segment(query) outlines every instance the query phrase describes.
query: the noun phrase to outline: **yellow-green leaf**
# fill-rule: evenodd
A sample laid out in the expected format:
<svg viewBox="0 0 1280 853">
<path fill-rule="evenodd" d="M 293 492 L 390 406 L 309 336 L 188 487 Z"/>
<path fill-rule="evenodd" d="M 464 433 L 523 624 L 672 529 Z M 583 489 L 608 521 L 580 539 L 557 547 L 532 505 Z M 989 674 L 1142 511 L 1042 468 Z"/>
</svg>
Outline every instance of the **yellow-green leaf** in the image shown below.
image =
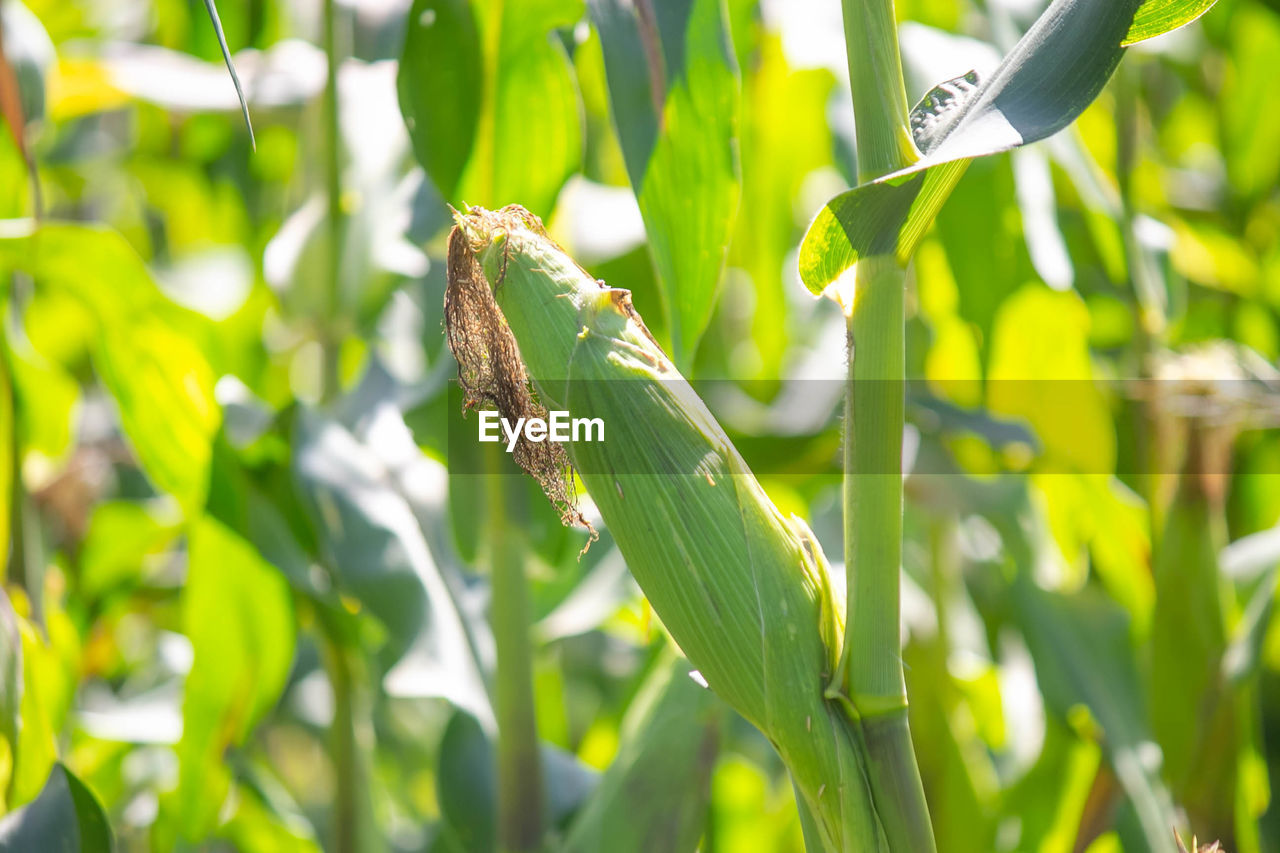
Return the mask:
<svg viewBox="0 0 1280 853">
<path fill-rule="evenodd" d="M 183 593 L 183 628 L 193 647 L 193 665 L 187 679 L 183 713 L 183 735 L 179 747 L 179 785 L 170 803 L 180 833 L 192 840 L 202 839 L 215 827 L 232 779 L 226 751 L 244 743 L 255 726 L 279 698 L 294 658 L 295 628 L 291 594 L 284 575 L 262 558 L 248 543 L 217 521 L 204 517 L 195 523 L 189 542 L 188 578 Z"/>
<path fill-rule="evenodd" d="M 1191 23 L 1210 9 L 1218 0 L 1147 0 L 1138 9 L 1130 28 L 1122 44 L 1128 46 L 1150 39 Z"/>
</svg>

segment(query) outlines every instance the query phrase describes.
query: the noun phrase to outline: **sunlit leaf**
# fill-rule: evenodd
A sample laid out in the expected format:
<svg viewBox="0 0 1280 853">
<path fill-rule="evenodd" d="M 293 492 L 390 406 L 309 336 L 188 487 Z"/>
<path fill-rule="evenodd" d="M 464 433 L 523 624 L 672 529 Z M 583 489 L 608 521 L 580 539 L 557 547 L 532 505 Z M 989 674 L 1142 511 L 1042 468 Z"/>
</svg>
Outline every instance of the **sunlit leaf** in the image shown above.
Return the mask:
<svg viewBox="0 0 1280 853">
<path fill-rule="evenodd" d="M 34 174 L 34 165 L 25 140 L 25 120 L 16 76 L 5 54 L 3 38 L 0 38 L 0 115 L 4 120 L 11 135 L 30 171 Z M 4 35 L 4 28 L 0 25 L 0 36 Z"/>
<path fill-rule="evenodd" d="M 109 501 L 97 505 L 92 512 L 80 554 L 81 582 L 84 595 L 94 598 L 122 584 L 139 580 L 147 558 L 160 552 L 177 536 L 178 529 L 173 519 L 162 519 L 162 513 L 141 503 L 126 501 Z"/>
<path fill-rule="evenodd" d="M 1101 764 L 1101 749 L 1093 742 L 1077 738 L 1063 722 L 1052 717 L 1047 719 L 1044 744 L 1035 764 L 1010 790 L 1004 801 L 1004 813 L 1018 821 L 1020 831 L 1018 840 L 1020 849 L 1036 850 L 1042 853 L 1073 853 L 1090 791 Z"/>
<path fill-rule="evenodd" d="M 1233 685 L 1226 680 L 1224 664 L 1229 638 L 1224 616 L 1232 606 L 1229 587 L 1224 584 L 1218 563 L 1218 529 L 1209 503 L 1198 484 L 1199 470 L 1183 473 L 1181 486 L 1164 519 L 1164 528 L 1155 544 L 1152 565 L 1156 589 L 1149 684 L 1151 707 L 1160 709 L 1152 717 L 1153 732 L 1164 756 L 1164 771 L 1175 794 L 1195 825 L 1215 834 L 1230 832 L 1235 821 L 1237 766 L 1243 711 L 1238 711 Z M 1250 647 L 1244 645 L 1235 654 L 1241 654 Z"/>
<path fill-rule="evenodd" d="M 105 330 L 96 358 L 101 377 L 116 401 L 123 428 L 133 444 L 147 473 L 161 489 L 174 495 L 188 515 L 197 512 L 204 499 L 212 453 L 211 444 L 221 417 L 213 393 L 214 377 L 201 352 L 188 339 L 165 324 L 142 318 L 131 328 Z"/>
<path fill-rule="evenodd" d="M 930 780 L 929 803 L 934 832 L 939 848 L 958 853 L 988 853 L 993 847 L 995 826 L 991 813 L 994 772 L 987 760 L 985 745 L 968 726 L 957 726 L 953 721 L 967 718 L 960 710 L 961 696 L 959 686 L 946 667 L 947 650 L 943 644 L 922 642 L 909 645 L 903 652 L 911 705 L 910 726 L 922 777 Z M 975 715 L 977 724 L 995 727 L 1002 725 L 1001 700 L 997 692 L 985 718 Z"/>
<path fill-rule="evenodd" d="M 183 591 L 183 624 L 194 654 L 183 707 L 183 735 L 179 747 L 179 784 L 171 803 L 180 833 L 192 840 L 201 839 L 215 827 L 232 779 L 226 751 L 244 743 L 258 722 L 278 700 L 294 658 L 295 628 L 291 595 L 285 577 L 241 538 L 218 522 L 207 518 L 197 521 L 190 535 L 187 583 Z"/>
<path fill-rule="evenodd" d="M 46 362 L 28 348 L 18 350 L 11 341 L 10 360 L 14 393 L 18 401 L 15 426 L 25 447 L 30 450 L 37 450 L 53 460 L 63 457 L 72 443 L 73 414 L 80 397 L 80 390 L 75 380 L 57 365 Z"/>
<path fill-rule="evenodd" d="M 1093 382 L 1088 343 L 1088 311 L 1076 293 L 1057 293 L 1039 285 L 1029 285 L 1009 297 L 999 310 L 992 337 L 988 387 L 988 406 L 994 413 L 1026 419 L 1043 447 L 1045 466 L 1087 473 L 1111 473 L 1115 463 L 1115 436 L 1106 402 Z"/>
<path fill-rule="evenodd" d="M 321 853 L 322 849 L 309 825 L 296 811 L 280 815 L 260 792 L 244 786 L 239 786 L 236 793 L 236 811 L 218 833 L 230 839 L 240 850 L 251 850 L 257 853 Z"/>
<path fill-rule="evenodd" d="M 13 766 L 19 744 L 19 733 L 21 726 L 21 700 L 23 688 L 22 657 L 22 642 L 17 621 L 7 594 L 0 590 L 0 736 L 4 741 L 4 750 L 7 754 L 8 769 L 0 778 L 0 796 L 7 794 L 13 775 Z"/>
<path fill-rule="evenodd" d="M 633 701 L 624 720 L 620 750 L 598 788 L 572 825 L 564 850 L 585 853 L 606 849 L 634 853 L 695 849 L 707 818 L 711 774 L 718 750 L 718 727 L 722 707 L 713 694 L 690 679 L 688 664 L 676 661 L 656 669 Z"/>
<path fill-rule="evenodd" d="M 1175 823 L 1172 800 L 1151 754 L 1147 711 L 1127 617 L 1122 608 L 1091 587 L 1070 595 L 1047 592 L 1034 581 L 1035 568 L 1051 558 L 1052 541 L 1025 497 L 1017 498 L 1022 507 L 1006 515 L 991 515 L 1017 568 L 1010 587 L 1012 610 L 1034 661 L 1038 686 L 1047 708 L 1065 722 L 1075 720 L 1074 708 L 1082 704 L 1101 728 L 1101 741 L 1108 761 L 1135 814 L 1139 830 L 1153 853 L 1174 853 L 1169 830 Z"/>
<path fill-rule="evenodd" d="M 715 305 L 728 244 L 732 234 L 740 195 L 740 173 L 736 147 L 740 94 L 736 63 L 720 0 L 684 0 L 680 2 L 634 5 L 613 0 L 590 0 L 591 15 L 602 41 L 612 112 L 631 183 L 641 208 L 670 326 L 675 363 L 687 368 Z"/>
<path fill-rule="evenodd" d="M 1205 13 L 1215 4 L 1218 0 L 1145 0 L 1137 11 L 1122 44 L 1128 46 L 1161 35 L 1190 23 Z"/>
<path fill-rule="evenodd" d="M 826 105 L 836 82 L 831 74 L 819 69 L 796 70 L 789 67 L 779 38 L 770 36 L 761 43 L 757 67 L 744 81 L 742 135 L 742 210 L 751 212 L 737 218 L 728 264 L 744 269 L 750 276 L 755 302 L 751 320 L 751 339 L 759 356 L 758 377 L 779 377 L 792 331 L 786 321 L 791 312 L 786 295 L 792 283 L 787 264 L 803 225 L 796 220 L 794 199 L 813 170 L 832 164 L 832 137 L 826 118 Z"/>
<path fill-rule="evenodd" d="M 1068 126 L 1099 94 L 1125 52 L 1122 44 L 1140 4 L 1137 0 L 1055 0 L 990 76 L 980 80 L 975 73 L 941 83 L 927 94 L 912 112 L 912 131 L 923 156 L 915 164 L 835 197 L 817 214 L 802 245 L 800 259 L 801 277 L 812 292 L 820 293 L 863 255 L 892 254 L 904 265 L 963 172 L 968 160 L 1009 150 L 1050 136 Z"/>
<path fill-rule="evenodd" d="M 475 140 L 484 90 L 484 70 L 481 44 L 470 0 L 416 0 L 410 10 L 404 48 L 399 67 L 397 85 L 401 109 L 414 146 L 415 154 L 444 199 L 459 203 L 456 193 Z"/>
<path fill-rule="evenodd" d="M 103 808 L 92 791 L 62 764 L 57 763 L 38 797 L 32 802 L 0 819 L 0 850 L 4 853 L 29 853 L 33 851 L 66 851 L 70 853 L 112 853 L 114 842 Z"/>
<path fill-rule="evenodd" d="M 221 417 L 213 393 L 214 376 L 203 354 L 190 337 L 182 333 L 187 315 L 162 296 L 142 261 L 120 234 L 105 228 L 54 222 L 26 235 L 0 238 L 0 266 L 25 271 L 36 281 L 36 288 L 67 295 L 83 305 L 97 326 L 93 357 L 104 384 L 115 399 L 122 425 L 148 475 L 159 488 L 174 495 L 187 513 L 195 513 L 203 503 L 211 454 L 211 443 Z"/>
<path fill-rule="evenodd" d="M 580 163 L 583 142 L 579 99 L 565 47 L 558 30 L 572 26 L 582 14 L 582 0 L 529 0 L 517 3 L 482 3 L 459 0 L 418 0 L 411 10 L 397 88 L 416 154 L 446 200 L 460 207 L 463 202 L 498 207 L 515 202 L 548 217 L 561 188 Z"/>
<path fill-rule="evenodd" d="M 36 797 L 57 758 L 56 731 L 61 722 L 62 710 L 59 699 L 65 673 L 56 652 L 33 624 L 25 618 L 18 617 L 18 630 L 21 642 L 22 686 L 20 693 L 20 725 L 14 754 L 15 764 L 9 792 L 9 803 L 24 804 Z"/>
<path fill-rule="evenodd" d="M 1280 21 L 1274 11 L 1255 4 L 1235 7 L 1229 23 L 1229 44 L 1224 50 L 1224 57 L 1232 73 L 1224 75 L 1223 86 L 1218 102 L 1221 117 L 1220 138 L 1224 163 L 1232 185 L 1245 196 L 1264 194 L 1273 190 L 1280 175 L 1280 159 L 1274 155 L 1280 145 L 1280 111 L 1261 108 L 1258 101 L 1258 92 L 1269 91 L 1275 80 L 1275 57 L 1280 51 Z"/>
</svg>

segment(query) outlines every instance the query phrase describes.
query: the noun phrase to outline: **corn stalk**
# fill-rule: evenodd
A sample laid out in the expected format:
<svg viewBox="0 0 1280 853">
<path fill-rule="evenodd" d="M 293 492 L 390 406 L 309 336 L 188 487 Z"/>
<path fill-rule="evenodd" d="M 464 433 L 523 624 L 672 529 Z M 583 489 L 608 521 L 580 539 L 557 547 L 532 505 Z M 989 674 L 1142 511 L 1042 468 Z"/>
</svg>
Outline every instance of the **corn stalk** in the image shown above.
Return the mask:
<svg viewBox="0 0 1280 853">
<path fill-rule="evenodd" d="M 832 691 L 860 725 L 864 738 L 869 782 L 876 810 L 891 850 L 929 851 L 935 845 L 907 720 L 907 697 L 899 644 L 903 485 L 901 467 L 905 380 L 905 272 L 889 244 L 883 253 L 869 254 L 858 260 L 853 293 L 837 295 L 846 310 L 849 339 L 848 387 L 846 392 L 843 490 L 848 629 L 844 637 L 839 678 Z M 846 46 L 855 111 L 859 178 L 863 183 L 908 166 L 919 159 L 910 130 L 892 0 L 843 0 Z"/>
</svg>

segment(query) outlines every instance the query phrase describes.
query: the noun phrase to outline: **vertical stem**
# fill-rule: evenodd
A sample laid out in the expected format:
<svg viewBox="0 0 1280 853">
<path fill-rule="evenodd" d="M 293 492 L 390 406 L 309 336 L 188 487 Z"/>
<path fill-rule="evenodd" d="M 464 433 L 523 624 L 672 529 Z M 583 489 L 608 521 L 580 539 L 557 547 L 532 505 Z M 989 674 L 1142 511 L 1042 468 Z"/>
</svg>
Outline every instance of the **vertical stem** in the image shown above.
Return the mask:
<svg viewBox="0 0 1280 853">
<path fill-rule="evenodd" d="M 326 84 L 323 103 L 325 143 L 325 177 L 327 204 L 328 247 L 325 314 L 320 327 L 322 354 L 322 399 L 329 399 L 340 390 L 339 362 L 341 338 L 341 275 L 343 220 L 340 156 L 341 146 L 338 115 L 337 70 L 339 59 L 336 43 L 336 0 L 325 0 L 323 19 L 323 45 L 326 56 Z"/>
<path fill-rule="evenodd" d="M 532 647 L 530 639 L 530 611 L 522 550 L 519 535 L 523 490 L 518 480 L 513 487 L 505 487 L 498 448 L 488 447 L 488 501 L 492 599 L 491 620 L 497 654 L 497 682 L 499 850 L 516 853 L 541 849 L 543 833 L 543 794 L 532 680 Z"/>
<path fill-rule="evenodd" d="M 322 661 L 333 692 L 334 705 L 329 747 L 335 774 L 333 813 L 333 850 L 337 853 L 363 853 L 382 850 L 383 845 L 374 823 L 368 756 L 372 754 L 373 733 L 369 719 L 369 699 L 364 687 L 366 678 L 359 653 L 347 646 L 342 629 L 333 615 L 322 612 L 318 613 L 318 629 Z"/>
<path fill-rule="evenodd" d="M 324 660 L 334 699 L 333 717 L 330 730 L 330 749 L 335 768 L 334 835 L 334 849 L 340 853 L 358 850 L 358 817 L 357 792 L 360 781 L 358 750 L 354 731 L 353 682 L 346 651 L 330 639 L 326 638 Z"/>
<path fill-rule="evenodd" d="M 860 259 L 856 271 L 856 287 L 849 314 L 850 366 L 846 399 L 844 461 L 845 555 L 848 578 L 848 624 L 842 650 L 844 686 L 859 720 L 873 802 L 890 850 L 917 853 L 936 849 L 908 726 L 906 692 L 899 644 L 900 578 L 903 492 L 901 460 L 905 386 L 905 272 L 891 254 Z M 859 177 L 865 181 L 911 164 L 918 156 L 911 137 L 892 0 L 843 0 L 845 33 L 857 133 Z"/>
<path fill-rule="evenodd" d="M 332 755 L 336 769 L 334 816 L 334 842 L 337 853 L 356 853 L 365 849 L 373 838 L 372 814 L 368 806 L 368 775 L 364 769 L 361 733 L 367 711 L 358 699 L 362 679 L 356 669 L 358 661 L 337 636 L 339 632 L 331 627 L 326 629 L 324 660 L 334 696 L 334 711 L 330 734 Z M 324 0 L 322 41 L 326 57 L 326 85 L 323 98 L 324 170 L 327 204 L 327 229 L 326 298 L 319 329 L 322 356 L 321 401 L 329 402 L 341 391 L 339 367 L 341 337 L 340 322 L 343 219 L 340 159 L 341 145 L 338 116 L 337 70 L 339 62 L 336 38 L 336 0 Z"/>
<path fill-rule="evenodd" d="M 909 131 L 909 116 L 892 0 L 842 0 L 847 55 L 855 114 L 858 170 L 860 181 L 866 181 L 909 165 L 919 158 Z"/>
<path fill-rule="evenodd" d="M 26 582 L 26 570 L 23 542 L 23 502 L 25 498 L 21 478 L 21 464 L 18 432 L 16 423 L 17 411 L 17 399 L 10 374 L 8 344 L 4 336 L 4 327 L 0 326 L 0 489 L 7 489 L 3 515 L 0 519 L 0 553 L 9 561 L 5 581 L 21 585 Z M 0 310 L 0 325 L 6 321 L 7 310 Z M 0 309 L 7 309 L 7 305 L 0 302 Z"/>
<path fill-rule="evenodd" d="M 1142 427 L 1135 431 L 1136 449 L 1143 468 L 1138 477 L 1139 491 L 1148 502 L 1152 542 L 1157 541 L 1163 529 L 1163 518 L 1168 498 L 1163 485 L 1170 479 L 1161 474 L 1169 463 L 1168 450 L 1169 429 L 1154 397 L 1150 394 L 1156 355 L 1165 344 L 1167 323 L 1164 286 L 1137 234 L 1136 221 L 1138 212 L 1134 203 L 1133 180 L 1139 145 L 1137 82 L 1132 61 L 1121 64 L 1115 76 L 1117 99 L 1117 153 L 1116 174 L 1121 205 L 1119 215 L 1130 288 L 1133 294 L 1135 326 L 1133 345 L 1136 370 L 1141 393 L 1138 403 Z"/>
<path fill-rule="evenodd" d="M 856 289 L 848 324 L 852 353 L 845 404 L 844 488 L 846 565 L 853 572 L 848 585 L 849 625 L 844 644 L 848 679 L 858 711 L 864 715 L 875 705 L 905 705 L 905 688 L 899 650 L 899 572 L 901 552 L 903 486 L 901 472 L 902 433 L 904 416 L 904 273 L 890 256 L 876 256 L 862 260 L 857 267 Z"/>
<path fill-rule="evenodd" d="M 21 442 L 17 422 L 20 402 L 13 378 L 12 355 L 4 329 L 0 326 L 0 488 L 7 489 L 7 504 L 0 500 L 4 516 L 0 521 L 0 567 L 8 557 L 6 580 L 23 588 L 30 602 L 32 617 L 38 622 L 43 620 L 44 564 L 37 511 L 23 484 L 21 462 Z M 10 309 L 8 304 L 0 304 L 0 325 Z M 16 274 L 12 279 L 14 288 L 19 284 Z"/>
<path fill-rule="evenodd" d="M 905 273 L 891 256 L 876 256 L 860 261 L 849 325 L 852 356 L 847 390 L 844 493 L 846 565 L 848 569 L 848 625 L 843 646 L 846 686 L 861 723 L 873 800 L 891 850 L 932 851 L 934 841 L 907 720 L 907 698 L 899 644 L 900 580 L 903 490 L 901 464 L 905 387 Z"/>
</svg>

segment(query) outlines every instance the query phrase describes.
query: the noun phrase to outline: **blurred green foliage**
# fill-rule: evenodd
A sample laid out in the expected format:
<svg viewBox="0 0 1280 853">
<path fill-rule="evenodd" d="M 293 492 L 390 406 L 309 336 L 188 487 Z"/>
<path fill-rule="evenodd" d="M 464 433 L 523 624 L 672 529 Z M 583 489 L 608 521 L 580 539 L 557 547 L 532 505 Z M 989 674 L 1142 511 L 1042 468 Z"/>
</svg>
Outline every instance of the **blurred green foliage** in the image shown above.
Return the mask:
<svg viewBox="0 0 1280 853">
<path fill-rule="evenodd" d="M 797 250 L 806 225 L 826 200 L 855 182 L 851 118 L 837 3 L 336 2 L 339 65 L 337 139 L 328 139 L 322 106 L 326 62 L 317 3 L 271 0 L 219 4 L 258 134 L 252 150 L 202 1 L 1 0 L 5 56 L 19 85 L 26 126 L 19 130 L 37 165 L 42 215 L 19 146 L 0 132 L 0 532 L 7 530 L 6 595 L 0 603 L 0 849 L 493 850 L 493 641 L 482 498 L 465 440 L 475 435 L 448 390 L 454 369 L 442 336 L 446 205 L 521 203 L 594 275 L 630 291 L 656 338 L 705 386 L 707 401 L 779 507 L 807 517 L 828 554 L 840 554 L 838 397 L 845 349 L 839 310 L 799 283 Z M 1170 825 L 1237 852 L 1280 846 L 1280 634 L 1272 629 L 1280 560 L 1280 113 L 1267 105 L 1280 52 L 1280 6 L 1267 0 L 1224 0 L 1187 28 L 1129 49 L 1114 78 L 1075 124 L 1045 143 L 973 163 L 923 235 L 908 283 L 909 474 L 903 600 L 912 727 L 940 850 L 1174 850 Z M 758 733 L 685 675 L 606 532 L 585 556 L 532 485 L 522 518 L 534 637 L 533 676 L 549 845 L 595 850 L 600 832 L 624 831 L 642 850 L 700 838 L 701 850 L 802 850 L 801 824 L 782 763 Z M 921 97 L 941 80 L 992 66 L 1045 5 L 1004 0 L 899 0 L 909 97 Z M 656 32 L 663 75 L 636 75 L 637 27 Z M 338 145 L 337 228 L 329 228 L 325 153 Z M 685 809 L 650 818 L 651 797 L 676 797 Z M 668 820 L 672 833 L 643 846 L 639 829 Z"/>
</svg>

